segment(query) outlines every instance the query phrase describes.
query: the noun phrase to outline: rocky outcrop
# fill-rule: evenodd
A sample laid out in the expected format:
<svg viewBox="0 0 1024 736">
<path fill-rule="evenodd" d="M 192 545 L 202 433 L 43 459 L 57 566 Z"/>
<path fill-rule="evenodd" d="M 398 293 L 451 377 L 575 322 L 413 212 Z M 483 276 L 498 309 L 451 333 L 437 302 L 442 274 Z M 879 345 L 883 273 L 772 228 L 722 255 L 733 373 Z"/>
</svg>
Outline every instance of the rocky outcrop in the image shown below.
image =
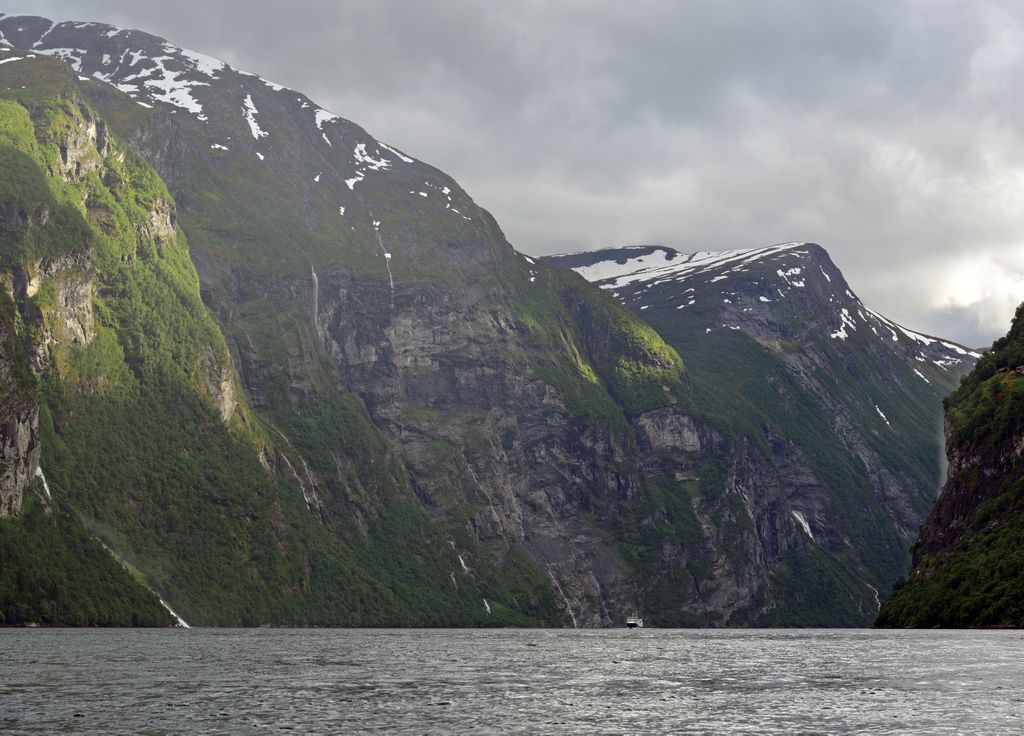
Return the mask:
<svg viewBox="0 0 1024 736">
<path fill-rule="evenodd" d="M 92 252 L 84 251 L 45 258 L 35 263 L 26 271 L 15 271 L 15 284 L 24 318 L 28 324 L 37 325 L 40 329 L 38 339 L 34 341 L 31 350 L 33 369 L 38 373 L 44 373 L 51 365 L 50 350 L 56 346 L 69 347 L 87 345 L 95 336 L 96 329 L 93 305 L 95 282 Z"/>
<path fill-rule="evenodd" d="M 69 126 L 56 133 L 56 144 L 60 155 L 59 174 L 66 181 L 82 181 L 89 173 L 102 167 L 103 157 L 107 155 L 109 148 L 109 142 L 105 123 L 99 120 L 86 110 L 81 109 L 82 124 Z"/>
<path fill-rule="evenodd" d="M 208 345 L 203 350 L 200 356 L 199 371 L 203 387 L 212 404 L 215 406 L 222 421 L 227 425 L 234 415 L 238 405 L 235 389 L 235 374 L 230 360 L 227 355 L 217 355 L 214 348 Z"/>
<path fill-rule="evenodd" d="M 173 205 L 165 199 L 159 198 L 153 204 L 145 220 L 139 224 L 139 237 L 154 243 L 159 247 L 173 239 L 176 235 L 177 225 L 176 211 Z"/>
</svg>

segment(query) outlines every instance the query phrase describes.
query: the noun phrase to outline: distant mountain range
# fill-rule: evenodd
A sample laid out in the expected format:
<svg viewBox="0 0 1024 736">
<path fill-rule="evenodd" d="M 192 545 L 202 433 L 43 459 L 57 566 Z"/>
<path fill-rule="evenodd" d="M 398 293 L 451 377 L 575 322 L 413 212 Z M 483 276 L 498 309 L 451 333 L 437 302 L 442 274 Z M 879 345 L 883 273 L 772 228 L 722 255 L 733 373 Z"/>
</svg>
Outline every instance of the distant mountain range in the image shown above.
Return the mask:
<svg viewBox="0 0 1024 736">
<path fill-rule="evenodd" d="M 0 577 L 0 602 L 7 621 L 114 623 L 160 621 L 162 609 L 138 603 L 150 588 L 185 621 L 215 625 L 619 625 L 634 608 L 656 625 L 863 625 L 874 619 L 878 598 L 906 569 L 909 545 L 941 482 L 941 399 L 977 356 L 950 342 L 915 334 L 865 309 L 820 247 L 804 244 L 690 256 L 655 246 L 537 260 L 514 251 L 492 218 L 453 179 L 318 106 L 304 95 L 145 33 L 95 24 L 0 16 L 0 238 L 3 245 L 2 370 L 17 378 L 0 408 L 6 432 L 0 488 L 0 543 L 14 561 Z M 112 554 L 129 566 L 132 576 L 108 566 Z"/>
</svg>

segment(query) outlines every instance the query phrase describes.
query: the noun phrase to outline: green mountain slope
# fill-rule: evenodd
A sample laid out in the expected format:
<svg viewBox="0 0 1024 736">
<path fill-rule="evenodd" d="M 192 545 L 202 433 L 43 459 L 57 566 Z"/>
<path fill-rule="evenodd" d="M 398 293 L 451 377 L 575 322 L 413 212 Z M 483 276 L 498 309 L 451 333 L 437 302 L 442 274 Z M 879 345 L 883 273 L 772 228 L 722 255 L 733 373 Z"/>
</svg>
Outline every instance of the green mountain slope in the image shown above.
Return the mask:
<svg viewBox="0 0 1024 736">
<path fill-rule="evenodd" d="M 899 583 L 879 614 L 876 625 L 896 627 L 949 627 L 1024 626 L 1024 464 L 1021 453 L 1024 442 L 1024 305 L 1018 309 L 1008 335 L 996 341 L 956 391 L 946 400 L 946 432 L 949 479 L 923 526 L 914 551 L 913 568 L 908 582 Z"/>
<path fill-rule="evenodd" d="M 352 473 L 373 478 L 378 507 L 374 520 L 361 527 L 333 519 L 326 524 L 304 496 L 294 450 L 253 417 L 241 400 L 223 338 L 199 297 L 199 285 L 170 195 L 152 168 L 109 135 L 105 124 L 78 95 L 74 78 L 60 62 L 35 58 L 4 66 L 17 72 L 3 81 L 31 80 L 30 85 L 7 84 L 0 107 L 4 168 L 0 209 L 12 215 L 4 218 L 2 262 L 14 348 L 10 369 L 39 400 L 41 462 L 58 503 L 59 526 L 78 529 L 69 546 L 86 537 L 78 522 L 133 566 L 188 622 L 211 624 L 470 624 L 491 621 L 524 623 L 558 613 L 545 586 L 525 575 L 496 587 L 489 617 L 474 587 L 457 584 L 449 573 L 459 565 L 450 547 L 436 535 L 358 401 L 339 396 L 330 404 L 332 426 L 320 428 L 311 420 L 309 443 L 333 436 L 366 466 Z M 34 510 L 26 519 L 5 520 L 1 533 L 10 549 L 43 524 Z M 80 622 L 70 612 L 48 622 Z M 152 612 L 139 611 L 138 621 L 155 622 Z"/>
<path fill-rule="evenodd" d="M 750 602 L 734 611 L 732 621 L 772 625 L 863 625 L 873 620 L 879 597 L 907 568 L 910 544 L 940 485 L 939 438 L 941 399 L 975 358 L 961 346 L 911 332 L 865 308 L 820 245 L 788 243 L 747 250 L 685 254 L 661 246 L 639 246 L 548 257 L 546 261 L 573 269 L 600 286 L 655 329 L 688 360 L 688 388 L 683 404 L 698 438 L 682 442 L 690 454 L 684 462 L 667 454 L 650 472 L 668 472 L 697 480 L 691 505 L 705 532 L 672 537 L 696 590 L 729 590 L 725 578 L 747 582 L 732 597 Z M 682 619 L 698 606 L 662 594 L 659 586 L 656 601 Z M 648 555 L 649 570 L 665 564 L 664 558 Z M 702 536 L 716 539 L 701 549 Z"/>
</svg>

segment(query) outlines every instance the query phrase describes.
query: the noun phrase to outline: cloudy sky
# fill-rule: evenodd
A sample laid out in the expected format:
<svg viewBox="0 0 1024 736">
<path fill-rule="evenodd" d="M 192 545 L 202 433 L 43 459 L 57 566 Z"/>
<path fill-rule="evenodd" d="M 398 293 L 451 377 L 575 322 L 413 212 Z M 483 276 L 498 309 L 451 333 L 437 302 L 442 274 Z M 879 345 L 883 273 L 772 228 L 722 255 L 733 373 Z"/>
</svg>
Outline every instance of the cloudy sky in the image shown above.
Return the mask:
<svg viewBox="0 0 1024 736">
<path fill-rule="evenodd" d="M 803 239 L 824 245 L 867 305 L 915 329 L 982 347 L 1004 331 L 1024 292 L 1024 28 L 1024 3 L 980 0 L 736 0 L 615 1 L 297 0 L 270 3 L 257 0 L 0 0 L 0 11 L 104 22 L 145 30 L 304 92 L 319 103 L 454 176 L 496 218 L 519 251 L 542 254 L 628 244 L 659 243 L 685 250 L 721 250 Z"/>
</svg>

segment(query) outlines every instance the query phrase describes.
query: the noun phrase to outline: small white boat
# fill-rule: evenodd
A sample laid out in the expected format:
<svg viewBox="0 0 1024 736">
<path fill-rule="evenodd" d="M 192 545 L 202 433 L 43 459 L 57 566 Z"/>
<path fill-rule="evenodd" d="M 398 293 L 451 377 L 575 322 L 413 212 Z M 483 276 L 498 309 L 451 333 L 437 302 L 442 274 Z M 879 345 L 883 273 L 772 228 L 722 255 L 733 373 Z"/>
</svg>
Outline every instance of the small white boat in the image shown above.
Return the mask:
<svg viewBox="0 0 1024 736">
<path fill-rule="evenodd" d="M 636 628 L 643 628 L 644 624 L 642 618 L 635 615 L 627 617 L 626 622 L 626 627 L 631 629 Z"/>
</svg>

